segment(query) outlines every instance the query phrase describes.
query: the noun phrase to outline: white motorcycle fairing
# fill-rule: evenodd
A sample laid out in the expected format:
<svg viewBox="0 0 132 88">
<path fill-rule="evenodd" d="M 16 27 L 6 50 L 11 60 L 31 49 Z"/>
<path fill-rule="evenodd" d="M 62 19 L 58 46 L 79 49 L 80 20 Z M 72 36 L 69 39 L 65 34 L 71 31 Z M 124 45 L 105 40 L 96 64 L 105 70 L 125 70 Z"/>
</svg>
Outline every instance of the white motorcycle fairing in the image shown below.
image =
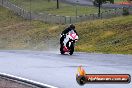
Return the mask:
<svg viewBox="0 0 132 88">
<path fill-rule="evenodd" d="M 67 42 L 70 40 L 78 40 L 78 37 L 74 31 L 73 30 L 69 32 L 66 36 L 66 37 L 63 42 L 64 46 L 66 46 Z M 71 43 L 70 41 L 69 44 L 69 48 L 71 44 Z"/>
</svg>

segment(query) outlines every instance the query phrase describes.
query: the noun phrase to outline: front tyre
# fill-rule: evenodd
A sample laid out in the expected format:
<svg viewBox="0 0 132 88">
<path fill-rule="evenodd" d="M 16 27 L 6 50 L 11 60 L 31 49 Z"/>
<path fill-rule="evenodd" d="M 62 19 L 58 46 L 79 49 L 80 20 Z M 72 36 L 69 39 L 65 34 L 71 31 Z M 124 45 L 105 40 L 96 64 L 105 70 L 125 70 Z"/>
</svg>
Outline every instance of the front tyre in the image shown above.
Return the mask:
<svg viewBox="0 0 132 88">
<path fill-rule="evenodd" d="M 61 54 L 65 54 L 64 53 L 63 49 L 62 51 L 60 51 Z"/>
<path fill-rule="evenodd" d="M 71 43 L 70 49 L 70 53 L 68 54 L 72 55 L 74 51 L 74 43 Z"/>
</svg>

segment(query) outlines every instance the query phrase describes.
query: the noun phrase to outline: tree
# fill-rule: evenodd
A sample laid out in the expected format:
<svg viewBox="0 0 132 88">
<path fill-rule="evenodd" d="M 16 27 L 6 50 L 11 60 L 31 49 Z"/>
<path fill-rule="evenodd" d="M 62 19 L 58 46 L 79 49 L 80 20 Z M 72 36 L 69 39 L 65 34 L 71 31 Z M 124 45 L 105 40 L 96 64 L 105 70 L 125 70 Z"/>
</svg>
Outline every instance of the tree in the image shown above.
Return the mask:
<svg viewBox="0 0 132 88">
<path fill-rule="evenodd" d="M 114 0 L 94 0 L 93 2 L 94 6 L 95 6 L 99 7 L 99 3 L 101 5 L 105 3 L 109 3 L 108 2 L 113 4 L 114 2 Z"/>
<path fill-rule="evenodd" d="M 101 9 L 100 9 L 103 3 L 108 3 L 106 2 L 114 3 L 114 0 L 94 0 L 93 2 L 94 6 L 98 7 L 98 17 L 100 17 L 100 15 Z"/>
<path fill-rule="evenodd" d="M 57 9 L 59 9 L 59 0 L 57 0 Z"/>
</svg>

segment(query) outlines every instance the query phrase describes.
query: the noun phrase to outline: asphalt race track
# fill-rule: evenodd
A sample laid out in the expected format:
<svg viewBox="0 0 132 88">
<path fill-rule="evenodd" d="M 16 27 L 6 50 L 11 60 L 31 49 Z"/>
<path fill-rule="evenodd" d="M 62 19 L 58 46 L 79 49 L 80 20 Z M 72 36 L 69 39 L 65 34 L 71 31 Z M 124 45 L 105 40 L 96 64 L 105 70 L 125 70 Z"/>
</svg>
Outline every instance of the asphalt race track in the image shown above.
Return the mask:
<svg viewBox="0 0 132 88">
<path fill-rule="evenodd" d="M 60 1 L 71 4 L 75 4 L 76 6 L 76 4 L 84 6 L 93 6 L 93 2 L 92 1 L 94 0 L 60 0 Z M 115 4 L 105 3 L 107 4 L 103 4 L 102 7 L 105 8 L 118 8 L 127 7 L 132 8 L 132 4 L 131 6 L 127 5 L 123 5 Z"/>
<path fill-rule="evenodd" d="M 0 51 L 0 72 L 9 74 L 29 79 L 43 83 L 57 87 L 62 88 L 132 88 L 132 83 L 128 84 L 87 84 L 83 86 L 79 86 L 76 81 L 75 77 L 77 70 L 78 66 L 82 65 L 83 67 L 86 71 L 86 73 L 91 74 L 100 74 L 98 73 L 105 74 L 111 74 L 109 73 L 116 74 L 128 74 L 132 75 L 132 55 L 116 55 L 108 54 L 104 54 L 80 53 L 73 53 L 75 54 L 71 56 L 69 55 L 60 55 L 59 52 L 55 52 L 35 51 L 8 51 L 4 50 L 6 51 Z"/>
</svg>

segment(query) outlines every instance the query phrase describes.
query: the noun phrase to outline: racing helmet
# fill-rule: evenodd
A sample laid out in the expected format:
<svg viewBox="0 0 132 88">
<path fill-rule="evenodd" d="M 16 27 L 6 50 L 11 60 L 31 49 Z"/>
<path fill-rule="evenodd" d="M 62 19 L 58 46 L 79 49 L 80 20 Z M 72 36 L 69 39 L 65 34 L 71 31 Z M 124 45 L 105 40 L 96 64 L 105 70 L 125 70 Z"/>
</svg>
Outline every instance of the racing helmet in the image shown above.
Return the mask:
<svg viewBox="0 0 132 88">
<path fill-rule="evenodd" d="M 75 29 L 75 26 L 72 24 L 70 24 L 70 28 Z"/>
</svg>

